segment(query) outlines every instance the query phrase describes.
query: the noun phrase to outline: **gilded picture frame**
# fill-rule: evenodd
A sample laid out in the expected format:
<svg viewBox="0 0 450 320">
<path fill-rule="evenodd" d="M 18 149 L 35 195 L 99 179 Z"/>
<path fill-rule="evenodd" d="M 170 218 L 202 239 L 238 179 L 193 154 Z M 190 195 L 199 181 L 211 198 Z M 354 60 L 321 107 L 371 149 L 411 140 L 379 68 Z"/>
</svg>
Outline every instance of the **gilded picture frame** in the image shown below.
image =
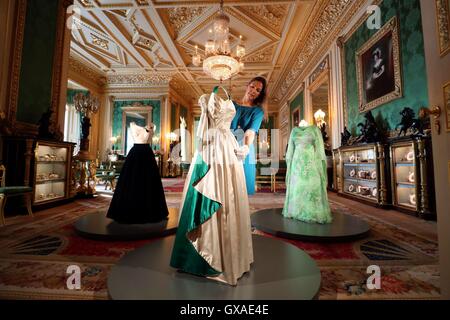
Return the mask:
<svg viewBox="0 0 450 320">
<path fill-rule="evenodd" d="M 138 102 L 131 104 L 122 108 L 122 142 L 121 146 L 123 154 L 126 155 L 127 143 L 127 117 L 130 115 L 139 116 L 144 122 L 140 125 L 148 125 L 152 123 L 153 119 L 152 115 L 153 107 L 150 105 L 144 105 Z"/>
<path fill-rule="evenodd" d="M 366 112 L 388 102 L 402 97 L 402 87 L 398 22 L 397 17 L 394 16 L 355 53 L 356 62 L 358 90 L 359 96 L 359 109 L 360 113 Z"/>
<path fill-rule="evenodd" d="M 439 52 L 441 57 L 444 56 L 450 52 L 450 0 L 435 0 L 436 9 L 437 25 L 437 32 L 439 47 Z"/>
<path fill-rule="evenodd" d="M 448 82 L 443 86 L 444 104 L 444 110 L 446 117 L 446 131 L 449 132 L 450 132 L 450 82 Z"/>
</svg>

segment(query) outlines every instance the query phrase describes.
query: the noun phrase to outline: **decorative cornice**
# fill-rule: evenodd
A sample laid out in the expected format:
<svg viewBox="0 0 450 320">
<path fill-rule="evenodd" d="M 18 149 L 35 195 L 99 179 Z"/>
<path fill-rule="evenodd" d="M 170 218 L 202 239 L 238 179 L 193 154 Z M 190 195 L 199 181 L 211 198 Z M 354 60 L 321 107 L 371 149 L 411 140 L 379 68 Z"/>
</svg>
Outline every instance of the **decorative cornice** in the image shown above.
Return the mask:
<svg viewBox="0 0 450 320">
<path fill-rule="evenodd" d="M 106 77 L 100 74 L 92 68 L 87 66 L 72 56 L 70 56 L 69 61 L 69 69 L 74 72 L 82 75 L 93 81 L 98 85 L 100 86 L 100 87 L 105 85 L 106 83 Z"/>
<path fill-rule="evenodd" d="M 289 66 L 289 71 L 284 80 L 277 94 L 277 98 L 280 99 L 287 94 L 288 90 L 297 79 L 308 61 L 317 53 L 319 47 L 323 45 L 324 41 L 329 35 L 331 30 L 335 29 L 336 25 L 336 21 L 338 21 L 348 7 L 353 2 L 350 0 L 331 0 L 322 13 L 315 25 L 313 30 L 307 38 L 304 46 L 294 62 L 293 66 Z"/>
<path fill-rule="evenodd" d="M 170 89 L 176 93 L 179 97 L 184 97 L 183 99 L 187 101 L 194 99 L 195 100 L 197 95 L 195 93 L 190 86 L 186 81 L 182 79 L 180 75 L 175 75 L 171 81 L 170 82 Z"/>
<path fill-rule="evenodd" d="M 154 100 L 159 99 L 163 96 L 167 96 L 169 91 L 168 87 L 143 87 L 139 88 L 105 88 L 103 93 L 109 95 L 115 95 L 115 101 L 143 100 L 148 99 Z"/>
<path fill-rule="evenodd" d="M 312 73 L 309 77 L 309 83 L 312 84 L 322 73 L 322 72 L 326 71 L 330 68 L 329 63 L 329 56 L 327 55 L 323 61 L 320 64 Z"/>
<path fill-rule="evenodd" d="M 349 22 L 355 15 L 357 11 L 361 9 L 366 2 L 366 0 L 353 0 L 349 8 L 348 8 L 341 13 L 342 17 L 339 23 L 335 23 L 335 25 L 329 35 L 326 36 L 321 46 L 316 49 L 317 51 L 304 66 L 301 72 L 296 76 L 298 77 L 294 80 L 294 85 L 291 86 L 289 90 L 288 89 L 289 94 L 284 95 L 281 101 L 282 103 L 285 98 L 292 95 L 295 88 L 299 81 L 305 78 L 312 68 L 316 66 L 329 49 L 333 42 L 337 39 L 339 35 Z M 380 2 L 383 0 L 377 0 L 373 2 Z M 314 23 L 315 27 L 317 25 Z"/>
<path fill-rule="evenodd" d="M 146 74 L 133 74 L 115 75 L 111 75 L 107 77 L 106 85 L 110 87 L 129 87 L 131 86 L 136 87 L 159 86 L 168 86 L 169 83 L 174 73 L 168 72 L 153 72 Z"/>
</svg>

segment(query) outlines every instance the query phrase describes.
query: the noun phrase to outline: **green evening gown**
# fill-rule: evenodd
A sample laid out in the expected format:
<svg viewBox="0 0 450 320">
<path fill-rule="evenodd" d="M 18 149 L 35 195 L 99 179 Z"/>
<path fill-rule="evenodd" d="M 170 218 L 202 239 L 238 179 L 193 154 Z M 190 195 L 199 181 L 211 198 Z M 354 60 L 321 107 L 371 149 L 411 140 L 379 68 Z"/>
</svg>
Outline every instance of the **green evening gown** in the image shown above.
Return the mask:
<svg viewBox="0 0 450 320">
<path fill-rule="evenodd" d="M 292 131 L 290 136 L 286 158 L 287 166 L 286 185 L 287 189 L 285 203 L 283 210 L 283 216 L 287 218 L 291 218 L 310 223 L 332 223 L 332 218 L 328 200 L 326 187 L 327 183 L 326 163 L 326 159 L 323 140 L 320 130 L 316 125 L 302 127 L 295 127 Z"/>
</svg>

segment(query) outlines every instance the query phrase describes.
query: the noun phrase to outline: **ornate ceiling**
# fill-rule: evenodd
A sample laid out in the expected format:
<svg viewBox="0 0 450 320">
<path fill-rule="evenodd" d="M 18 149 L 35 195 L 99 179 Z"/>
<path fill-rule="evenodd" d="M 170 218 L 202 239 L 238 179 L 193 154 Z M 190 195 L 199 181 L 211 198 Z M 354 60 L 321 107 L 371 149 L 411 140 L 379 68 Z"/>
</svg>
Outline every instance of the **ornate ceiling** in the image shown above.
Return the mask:
<svg viewBox="0 0 450 320">
<path fill-rule="evenodd" d="M 75 0 L 75 4 L 82 8 L 80 17 L 76 19 L 78 28 L 72 29 L 71 56 L 71 66 L 76 66 L 79 70 L 88 69 L 91 79 L 94 71 L 101 76 L 100 84 L 107 90 L 118 90 L 123 89 L 171 86 L 188 100 L 196 102 L 200 94 L 210 91 L 217 82 L 203 74 L 201 67 L 193 67 L 191 59 L 196 44 L 202 50 L 215 15 L 218 10 L 220 1 L 175 0 Z M 236 44 L 238 38 L 242 34 L 246 49 L 245 66 L 244 71 L 231 80 L 233 96 L 242 96 L 246 84 L 253 76 L 262 75 L 269 80 L 270 103 L 275 106 L 286 93 L 308 57 L 313 54 L 320 42 L 349 4 L 351 0 L 269 0 L 265 1 L 233 0 L 224 0 L 224 9 L 231 19 L 230 26 L 232 45 Z M 226 80 L 225 85 L 229 86 L 230 82 Z"/>
</svg>

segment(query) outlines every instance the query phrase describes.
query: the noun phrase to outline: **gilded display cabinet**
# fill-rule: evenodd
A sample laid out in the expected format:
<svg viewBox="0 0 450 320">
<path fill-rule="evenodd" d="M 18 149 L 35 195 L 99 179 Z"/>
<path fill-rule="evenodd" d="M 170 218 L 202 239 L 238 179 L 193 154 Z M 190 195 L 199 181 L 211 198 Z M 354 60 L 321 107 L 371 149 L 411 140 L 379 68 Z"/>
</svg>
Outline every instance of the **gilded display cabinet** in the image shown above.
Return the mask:
<svg viewBox="0 0 450 320">
<path fill-rule="evenodd" d="M 400 209 L 409 211 L 418 215 L 423 218 L 431 217 L 434 200 L 432 163 L 431 154 L 431 142 L 429 137 L 419 137 L 415 138 L 409 137 L 404 138 L 399 138 L 395 139 L 390 142 L 390 158 L 392 201 L 393 206 Z"/>
<path fill-rule="evenodd" d="M 386 149 L 385 145 L 376 143 L 364 144 L 359 145 L 342 147 L 338 149 L 338 158 L 335 154 L 336 177 L 335 177 L 339 193 L 347 196 L 352 197 L 379 205 L 384 206 L 388 204 L 388 198 L 386 168 Z"/>
<path fill-rule="evenodd" d="M 34 189 L 33 200 L 33 205 L 38 205 L 45 204 L 62 200 L 69 198 L 72 155 L 73 151 L 73 143 L 37 140 L 35 145 L 33 191 Z"/>
</svg>

